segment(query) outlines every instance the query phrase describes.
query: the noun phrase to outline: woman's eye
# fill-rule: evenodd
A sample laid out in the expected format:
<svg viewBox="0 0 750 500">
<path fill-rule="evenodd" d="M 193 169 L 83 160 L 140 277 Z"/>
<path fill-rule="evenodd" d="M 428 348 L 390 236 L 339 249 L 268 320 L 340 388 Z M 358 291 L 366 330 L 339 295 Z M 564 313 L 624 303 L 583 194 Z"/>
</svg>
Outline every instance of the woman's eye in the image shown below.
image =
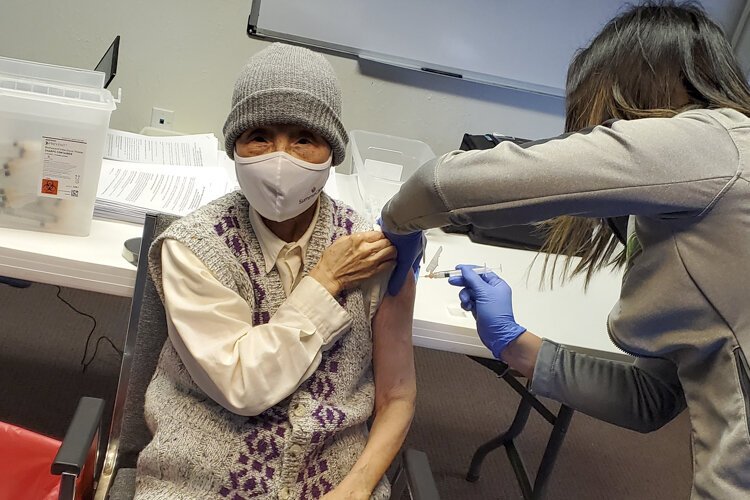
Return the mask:
<svg viewBox="0 0 750 500">
<path fill-rule="evenodd" d="M 312 141 L 308 138 L 303 137 L 297 140 L 299 141 L 296 141 L 300 144 L 312 144 Z"/>
<path fill-rule="evenodd" d="M 262 136 L 252 136 L 249 142 L 265 143 L 268 142 L 266 138 Z"/>
</svg>

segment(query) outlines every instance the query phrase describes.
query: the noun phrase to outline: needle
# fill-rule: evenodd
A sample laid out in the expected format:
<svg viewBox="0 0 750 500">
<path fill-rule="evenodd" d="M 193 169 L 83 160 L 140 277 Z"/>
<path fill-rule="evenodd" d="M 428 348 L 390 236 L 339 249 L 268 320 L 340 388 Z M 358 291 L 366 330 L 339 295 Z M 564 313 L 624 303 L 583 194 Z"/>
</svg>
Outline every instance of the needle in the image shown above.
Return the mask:
<svg viewBox="0 0 750 500">
<path fill-rule="evenodd" d="M 439 279 L 453 277 L 462 275 L 461 270 L 443 270 L 441 271 L 434 271 L 430 273 L 423 276 L 424 278 Z M 486 265 L 473 268 L 476 273 L 480 275 L 495 271 L 502 271 L 502 266 L 492 268 L 488 268 Z"/>
</svg>

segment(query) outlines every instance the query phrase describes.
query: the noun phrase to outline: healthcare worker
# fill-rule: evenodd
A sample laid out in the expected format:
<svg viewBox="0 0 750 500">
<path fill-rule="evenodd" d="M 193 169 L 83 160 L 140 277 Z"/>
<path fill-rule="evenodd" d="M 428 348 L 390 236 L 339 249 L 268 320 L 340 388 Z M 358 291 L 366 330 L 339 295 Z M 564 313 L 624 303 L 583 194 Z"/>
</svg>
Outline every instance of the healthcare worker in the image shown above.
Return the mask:
<svg viewBox="0 0 750 500">
<path fill-rule="evenodd" d="M 576 353 L 526 330 L 513 315 L 510 286 L 493 273 L 479 276 L 468 266 L 460 266 L 463 275 L 452 282 L 460 287 L 461 305 L 475 314 L 479 336 L 494 355 L 531 379 L 531 391 L 608 422 L 645 433 L 659 428 L 688 407 L 692 427 L 693 479 L 692 498 L 737 499 L 750 497 L 750 376 L 746 354 L 750 346 L 750 310 L 748 306 L 750 231 L 750 89 L 720 28 L 697 6 L 658 5 L 634 6 L 614 19 L 572 60 L 567 77 L 566 135 L 519 146 L 506 141 L 492 150 L 449 153 L 424 165 L 383 209 L 382 226 L 399 251 L 399 264 L 388 291 L 395 292 L 419 253 L 420 229 L 467 223 L 486 228 L 550 220 L 545 251 L 580 256 L 571 273 L 590 275 L 611 263 L 626 265 L 621 294 L 605 327 L 615 344 L 637 357 L 634 364 L 614 362 Z M 626 246 L 618 256 L 618 240 Z M 556 332 L 536 332 L 554 337 Z"/>
</svg>

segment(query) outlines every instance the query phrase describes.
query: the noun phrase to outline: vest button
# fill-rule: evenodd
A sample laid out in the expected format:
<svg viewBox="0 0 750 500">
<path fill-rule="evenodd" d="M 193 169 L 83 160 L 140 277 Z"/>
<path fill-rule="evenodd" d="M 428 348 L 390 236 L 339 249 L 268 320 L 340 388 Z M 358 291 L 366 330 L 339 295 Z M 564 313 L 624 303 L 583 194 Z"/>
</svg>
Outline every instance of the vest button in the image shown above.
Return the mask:
<svg viewBox="0 0 750 500">
<path fill-rule="evenodd" d="M 295 457 L 301 454 L 303 450 L 301 446 L 297 444 L 292 444 L 289 448 L 289 453 L 291 457 Z"/>
<path fill-rule="evenodd" d="M 279 499 L 282 500 L 288 500 L 290 497 L 290 492 L 288 488 L 287 487 L 283 487 L 279 492 Z"/>
<path fill-rule="evenodd" d="M 305 405 L 299 403 L 295 403 L 293 406 L 292 411 L 293 416 L 298 417 L 302 417 L 306 414 L 306 409 Z"/>
</svg>

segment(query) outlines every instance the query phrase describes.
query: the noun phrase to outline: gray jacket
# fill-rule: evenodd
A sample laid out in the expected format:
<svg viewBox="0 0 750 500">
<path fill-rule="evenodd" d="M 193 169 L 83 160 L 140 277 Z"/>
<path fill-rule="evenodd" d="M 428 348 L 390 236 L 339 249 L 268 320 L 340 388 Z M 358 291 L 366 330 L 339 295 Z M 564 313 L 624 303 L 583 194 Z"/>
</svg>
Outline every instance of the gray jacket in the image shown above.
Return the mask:
<svg viewBox="0 0 750 500">
<path fill-rule="evenodd" d="M 545 339 L 536 364 L 531 388 L 536 394 L 553 398 L 585 413 L 617 425 L 644 432 L 658 429 L 687 407 L 691 418 L 694 480 L 691 498 L 750 499 L 750 372 L 745 354 L 750 348 L 750 310 L 747 293 L 750 282 L 750 136 L 750 119 L 737 112 L 724 109 L 687 111 L 675 117 L 618 121 L 589 130 L 520 146 L 505 142 L 491 150 L 449 153 L 423 166 L 402 188 L 383 210 L 384 227 L 400 233 L 457 223 L 491 227 L 538 221 L 565 214 L 600 218 L 630 216 L 629 258 L 619 299 L 610 313 L 607 329 L 615 344 L 639 358 L 632 365 L 579 354 Z"/>
</svg>

